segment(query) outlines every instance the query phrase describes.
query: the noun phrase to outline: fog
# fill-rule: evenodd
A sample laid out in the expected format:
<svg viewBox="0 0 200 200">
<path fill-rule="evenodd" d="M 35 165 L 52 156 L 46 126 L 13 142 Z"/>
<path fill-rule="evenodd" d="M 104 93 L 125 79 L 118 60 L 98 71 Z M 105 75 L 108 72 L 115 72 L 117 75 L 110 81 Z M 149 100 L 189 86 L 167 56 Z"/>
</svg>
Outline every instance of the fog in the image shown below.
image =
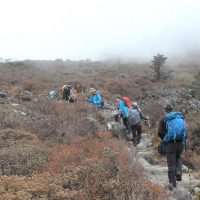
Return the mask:
<svg viewBox="0 0 200 200">
<path fill-rule="evenodd" d="M 94 60 L 115 58 L 133 60 L 142 60 L 146 61 L 152 58 L 158 52 L 165 55 L 170 59 L 177 59 L 181 60 L 179 56 L 192 55 L 191 52 L 197 55 L 200 49 L 200 0 L 72 0 L 8 0 L 0 0 L 1 5 L 0 20 L 1 27 L 0 36 L 0 57 L 20 60 L 25 59 L 54 59 L 58 58 L 65 59 L 84 59 L 88 58 Z"/>
</svg>

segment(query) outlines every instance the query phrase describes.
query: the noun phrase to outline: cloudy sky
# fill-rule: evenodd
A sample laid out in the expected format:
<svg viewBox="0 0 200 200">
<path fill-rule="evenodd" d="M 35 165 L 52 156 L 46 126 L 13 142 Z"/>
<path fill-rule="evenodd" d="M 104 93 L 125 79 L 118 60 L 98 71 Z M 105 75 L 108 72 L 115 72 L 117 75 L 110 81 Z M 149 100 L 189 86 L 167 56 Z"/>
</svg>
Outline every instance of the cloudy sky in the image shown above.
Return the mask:
<svg viewBox="0 0 200 200">
<path fill-rule="evenodd" d="M 200 50 L 200 0 L 0 0 L 0 57 L 15 59 L 54 59 L 58 58 L 67 59 L 84 59 L 89 58 L 94 60 L 98 59 L 113 58 L 138 58 L 140 57 L 149 58 L 158 52 L 168 55 L 181 55 L 188 51 Z"/>
</svg>

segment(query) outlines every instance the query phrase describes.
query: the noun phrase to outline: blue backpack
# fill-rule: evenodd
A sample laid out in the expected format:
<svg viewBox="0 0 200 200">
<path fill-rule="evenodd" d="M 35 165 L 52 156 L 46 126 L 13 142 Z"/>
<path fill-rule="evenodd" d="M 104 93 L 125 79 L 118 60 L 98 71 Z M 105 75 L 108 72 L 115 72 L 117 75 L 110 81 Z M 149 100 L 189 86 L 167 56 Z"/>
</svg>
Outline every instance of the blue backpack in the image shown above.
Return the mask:
<svg viewBox="0 0 200 200">
<path fill-rule="evenodd" d="M 185 145 L 186 139 L 186 130 L 184 118 L 181 112 L 171 112 L 165 115 L 166 123 L 166 129 L 167 131 L 163 141 L 166 142 L 172 141 L 176 142 L 177 141 L 182 141 Z"/>
</svg>

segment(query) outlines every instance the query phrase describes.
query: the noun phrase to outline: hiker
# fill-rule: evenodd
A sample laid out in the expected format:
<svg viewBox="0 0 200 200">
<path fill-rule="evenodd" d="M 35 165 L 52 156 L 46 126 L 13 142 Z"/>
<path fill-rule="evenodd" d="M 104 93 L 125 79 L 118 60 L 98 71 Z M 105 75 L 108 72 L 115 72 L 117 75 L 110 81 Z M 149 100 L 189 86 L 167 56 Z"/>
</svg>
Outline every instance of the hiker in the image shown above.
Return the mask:
<svg viewBox="0 0 200 200">
<path fill-rule="evenodd" d="M 135 146 L 139 144 L 141 140 L 141 136 L 142 130 L 141 122 L 142 118 L 144 120 L 148 120 L 148 117 L 144 117 L 142 114 L 140 109 L 137 103 L 133 101 L 132 106 L 129 111 L 128 118 L 128 122 L 132 133 L 133 139 L 133 143 Z"/>
<path fill-rule="evenodd" d="M 55 98 L 56 98 L 57 94 L 55 90 L 53 90 L 48 93 L 48 97 L 52 99 Z"/>
<path fill-rule="evenodd" d="M 90 95 L 91 94 L 89 98 L 87 98 L 87 102 L 93 105 L 97 108 L 101 108 L 102 106 L 102 100 L 100 92 L 94 88 L 90 88 L 89 91 Z"/>
<path fill-rule="evenodd" d="M 63 97 L 62 98 L 67 101 L 71 103 L 74 103 L 72 102 L 76 101 L 77 97 L 77 93 L 75 89 L 70 86 L 72 85 L 64 85 L 62 88 L 63 93 Z"/>
<path fill-rule="evenodd" d="M 115 115 L 114 118 L 118 123 L 121 117 L 123 122 L 123 123 L 126 128 L 126 133 L 128 134 L 130 132 L 128 124 L 128 118 L 127 120 L 129 109 L 123 100 L 122 97 L 121 98 L 120 96 L 116 98 L 116 102 L 118 109 L 118 114 Z"/>
<path fill-rule="evenodd" d="M 169 189 L 172 190 L 176 187 L 176 181 L 181 181 L 182 179 L 182 164 L 181 157 L 184 147 L 186 143 L 186 130 L 184 118 L 181 112 L 174 112 L 173 110 L 173 106 L 171 103 L 167 102 L 164 107 L 165 111 L 165 115 L 161 118 L 158 129 L 158 135 L 162 140 L 164 143 L 166 151 L 167 162 L 168 168 L 168 177 L 170 185 L 169 184 Z"/>
</svg>

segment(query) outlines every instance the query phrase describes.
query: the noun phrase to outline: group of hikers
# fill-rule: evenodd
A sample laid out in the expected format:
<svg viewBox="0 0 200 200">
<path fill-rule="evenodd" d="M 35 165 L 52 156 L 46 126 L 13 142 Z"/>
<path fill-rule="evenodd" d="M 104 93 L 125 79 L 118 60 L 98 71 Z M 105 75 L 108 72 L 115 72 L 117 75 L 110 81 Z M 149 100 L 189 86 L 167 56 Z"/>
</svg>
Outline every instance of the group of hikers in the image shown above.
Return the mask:
<svg viewBox="0 0 200 200">
<path fill-rule="evenodd" d="M 184 117 L 182 113 L 173 111 L 173 105 L 168 101 L 164 106 L 165 115 L 161 119 L 159 123 L 158 130 L 158 136 L 160 137 L 162 146 L 162 154 L 166 154 L 168 169 L 169 189 L 172 190 L 176 187 L 176 181 L 182 181 L 182 167 L 181 156 L 183 152 L 186 145 L 186 127 Z M 141 139 L 142 128 L 141 121 L 144 120 L 149 120 L 148 116 L 144 117 L 139 106 L 136 102 L 131 102 L 128 97 L 117 96 L 115 103 L 119 112 L 114 116 L 115 122 L 122 122 L 126 129 L 126 134 L 132 133 L 132 138 L 134 146 L 136 146 L 140 143 Z M 105 98 L 103 94 L 98 90 L 94 88 L 90 88 L 89 91 L 90 95 L 84 100 L 89 104 L 99 109 L 103 108 L 105 102 Z M 62 89 L 63 91 L 63 99 L 72 102 L 76 101 L 77 97 L 77 92 L 69 85 L 64 85 Z"/>
</svg>

